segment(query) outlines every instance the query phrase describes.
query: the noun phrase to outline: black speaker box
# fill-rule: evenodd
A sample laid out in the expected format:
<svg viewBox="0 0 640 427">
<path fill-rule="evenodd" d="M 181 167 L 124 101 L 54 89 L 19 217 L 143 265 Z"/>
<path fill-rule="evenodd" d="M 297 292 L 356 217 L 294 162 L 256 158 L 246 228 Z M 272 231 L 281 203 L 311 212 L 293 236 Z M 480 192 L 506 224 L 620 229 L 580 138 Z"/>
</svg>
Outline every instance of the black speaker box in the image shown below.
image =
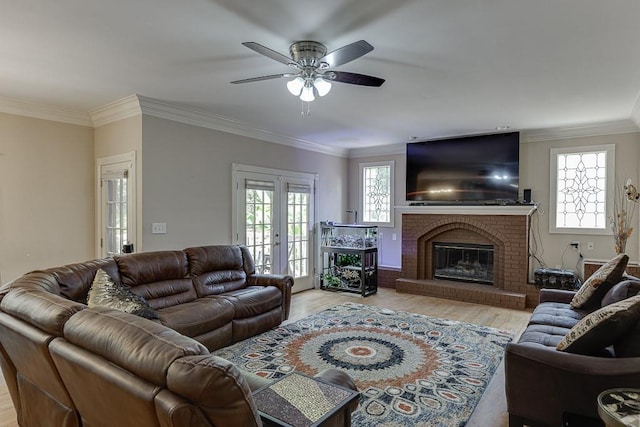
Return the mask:
<svg viewBox="0 0 640 427">
<path fill-rule="evenodd" d="M 523 199 L 524 203 L 531 203 L 532 199 L 531 189 L 524 189 L 523 194 Z"/>
</svg>

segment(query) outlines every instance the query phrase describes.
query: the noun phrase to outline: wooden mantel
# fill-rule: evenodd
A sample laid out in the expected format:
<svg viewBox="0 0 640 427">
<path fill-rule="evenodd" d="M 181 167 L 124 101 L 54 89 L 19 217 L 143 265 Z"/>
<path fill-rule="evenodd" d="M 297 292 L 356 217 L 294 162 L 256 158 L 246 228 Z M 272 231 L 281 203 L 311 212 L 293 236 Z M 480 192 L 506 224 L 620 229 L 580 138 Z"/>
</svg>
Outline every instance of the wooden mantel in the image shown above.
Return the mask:
<svg viewBox="0 0 640 427">
<path fill-rule="evenodd" d="M 403 205 L 394 207 L 395 211 L 404 214 L 440 214 L 463 215 L 520 215 L 527 216 L 531 214 L 537 209 L 537 205 L 436 205 L 414 206 Z"/>
</svg>

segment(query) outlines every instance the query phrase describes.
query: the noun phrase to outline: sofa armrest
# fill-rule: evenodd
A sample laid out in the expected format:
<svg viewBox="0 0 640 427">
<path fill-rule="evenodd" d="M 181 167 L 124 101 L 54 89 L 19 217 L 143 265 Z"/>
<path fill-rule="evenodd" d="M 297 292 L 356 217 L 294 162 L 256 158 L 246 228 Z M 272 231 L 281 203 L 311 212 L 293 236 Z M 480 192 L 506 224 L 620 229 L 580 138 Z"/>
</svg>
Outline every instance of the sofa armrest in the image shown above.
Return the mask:
<svg viewBox="0 0 640 427">
<path fill-rule="evenodd" d="M 572 413 L 598 419 L 596 399 L 599 393 L 607 389 L 621 387 L 636 387 L 640 382 L 640 358 L 612 358 L 589 356 L 561 352 L 552 347 L 531 343 L 511 343 L 506 347 L 505 362 L 505 386 L 508 410 L 510 414 L 541 422 L 548 425 L 562 425 L 563 413 Z"/>
<path fill-rule="evenodd" d="M 210 427 L 212 426 L 201 410 L 186 399 L 164 388 L 155 396 L 154 403 L 160 427 Z"/>
<path fill-rule="evenodd" d="M 294 280 L 292 276 L 287 275 L 265 274 L 252 274 L 247 277 L 247 284 L 251 286 L 275 286 L 282 292 L 283 316 L 283 321 L 289 317 L 291 296 L 291 289 L 294 284 Z"/>
<path fill-rule="evenodd" d="M 570 303 L 576 293 L 575 291 L 562 290 L 558 289 L 541 289 L 539 296 L 539 303 L 549 302 Z"/>
<path fill-rule="evenodd" d="M 60 287 L 54 276 L 48 272 L 40 271 L 33 271 L 22 276 L 12 281 L 7 283 L 0 288 L 0 293 L 5 296 L 11 289 L 18 288 L 43 291 L 57 295 L 61 295 Z"/>
<path fill-rule="evenodd" d="M 0 303 L 0 307 L 2 311 L 54 336 L 62 336 L 65 323 L 75 314 L 87 308 L 87 306 L 64 298 L 60 296 L 47 292 L 37 287 L 26 287 L 28 288 L 17 287 L 6 294 Z"/>
</svg>

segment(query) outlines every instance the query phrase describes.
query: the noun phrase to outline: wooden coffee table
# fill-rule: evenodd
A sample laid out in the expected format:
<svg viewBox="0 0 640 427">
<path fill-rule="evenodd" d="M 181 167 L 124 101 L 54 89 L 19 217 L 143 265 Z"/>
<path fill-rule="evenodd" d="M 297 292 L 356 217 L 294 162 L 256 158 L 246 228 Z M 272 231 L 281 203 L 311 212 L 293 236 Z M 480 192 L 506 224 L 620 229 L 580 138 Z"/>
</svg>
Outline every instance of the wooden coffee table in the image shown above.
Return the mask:
<svg viewBox="0 0 640 427">
<path fill-rule="evenodd" d="M 318 379 L 297 372 L 293 372 L 258 390 L 253 394 L 253 398 L 256 403 L 262 420 L 265 426 L 314 427 L 325 425 L 343 412 L 346 427 L 350 426 L 351 418 L 350 404 L 361 396 L 359 392 L 322 381 Z"/>
</svg>

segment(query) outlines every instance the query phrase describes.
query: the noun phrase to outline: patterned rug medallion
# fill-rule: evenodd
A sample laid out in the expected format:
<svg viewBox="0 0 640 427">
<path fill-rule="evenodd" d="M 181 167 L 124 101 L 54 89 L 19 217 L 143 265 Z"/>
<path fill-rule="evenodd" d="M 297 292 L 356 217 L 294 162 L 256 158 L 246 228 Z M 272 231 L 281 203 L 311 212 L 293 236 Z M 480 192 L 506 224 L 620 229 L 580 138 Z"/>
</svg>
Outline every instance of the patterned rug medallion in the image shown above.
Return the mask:
<svg viewBox="0 0 640 427">
<path fill-rule="evenodd" d="M 294 370 L 311 375 L 330 367 L 342 369 L 354 378 L 362 395 L 359 408 L 353 415 L 352 426 L 464 426 L 502 359 L 506 345 L 512 338 L 511 334 L 492 328 L 375 307 L 354 303 L 345 303 L 293 323 L 282 326 L 214 353 L 231 361 L 246 370 L 268 378 L 276 379 Z"/>
</svg>

